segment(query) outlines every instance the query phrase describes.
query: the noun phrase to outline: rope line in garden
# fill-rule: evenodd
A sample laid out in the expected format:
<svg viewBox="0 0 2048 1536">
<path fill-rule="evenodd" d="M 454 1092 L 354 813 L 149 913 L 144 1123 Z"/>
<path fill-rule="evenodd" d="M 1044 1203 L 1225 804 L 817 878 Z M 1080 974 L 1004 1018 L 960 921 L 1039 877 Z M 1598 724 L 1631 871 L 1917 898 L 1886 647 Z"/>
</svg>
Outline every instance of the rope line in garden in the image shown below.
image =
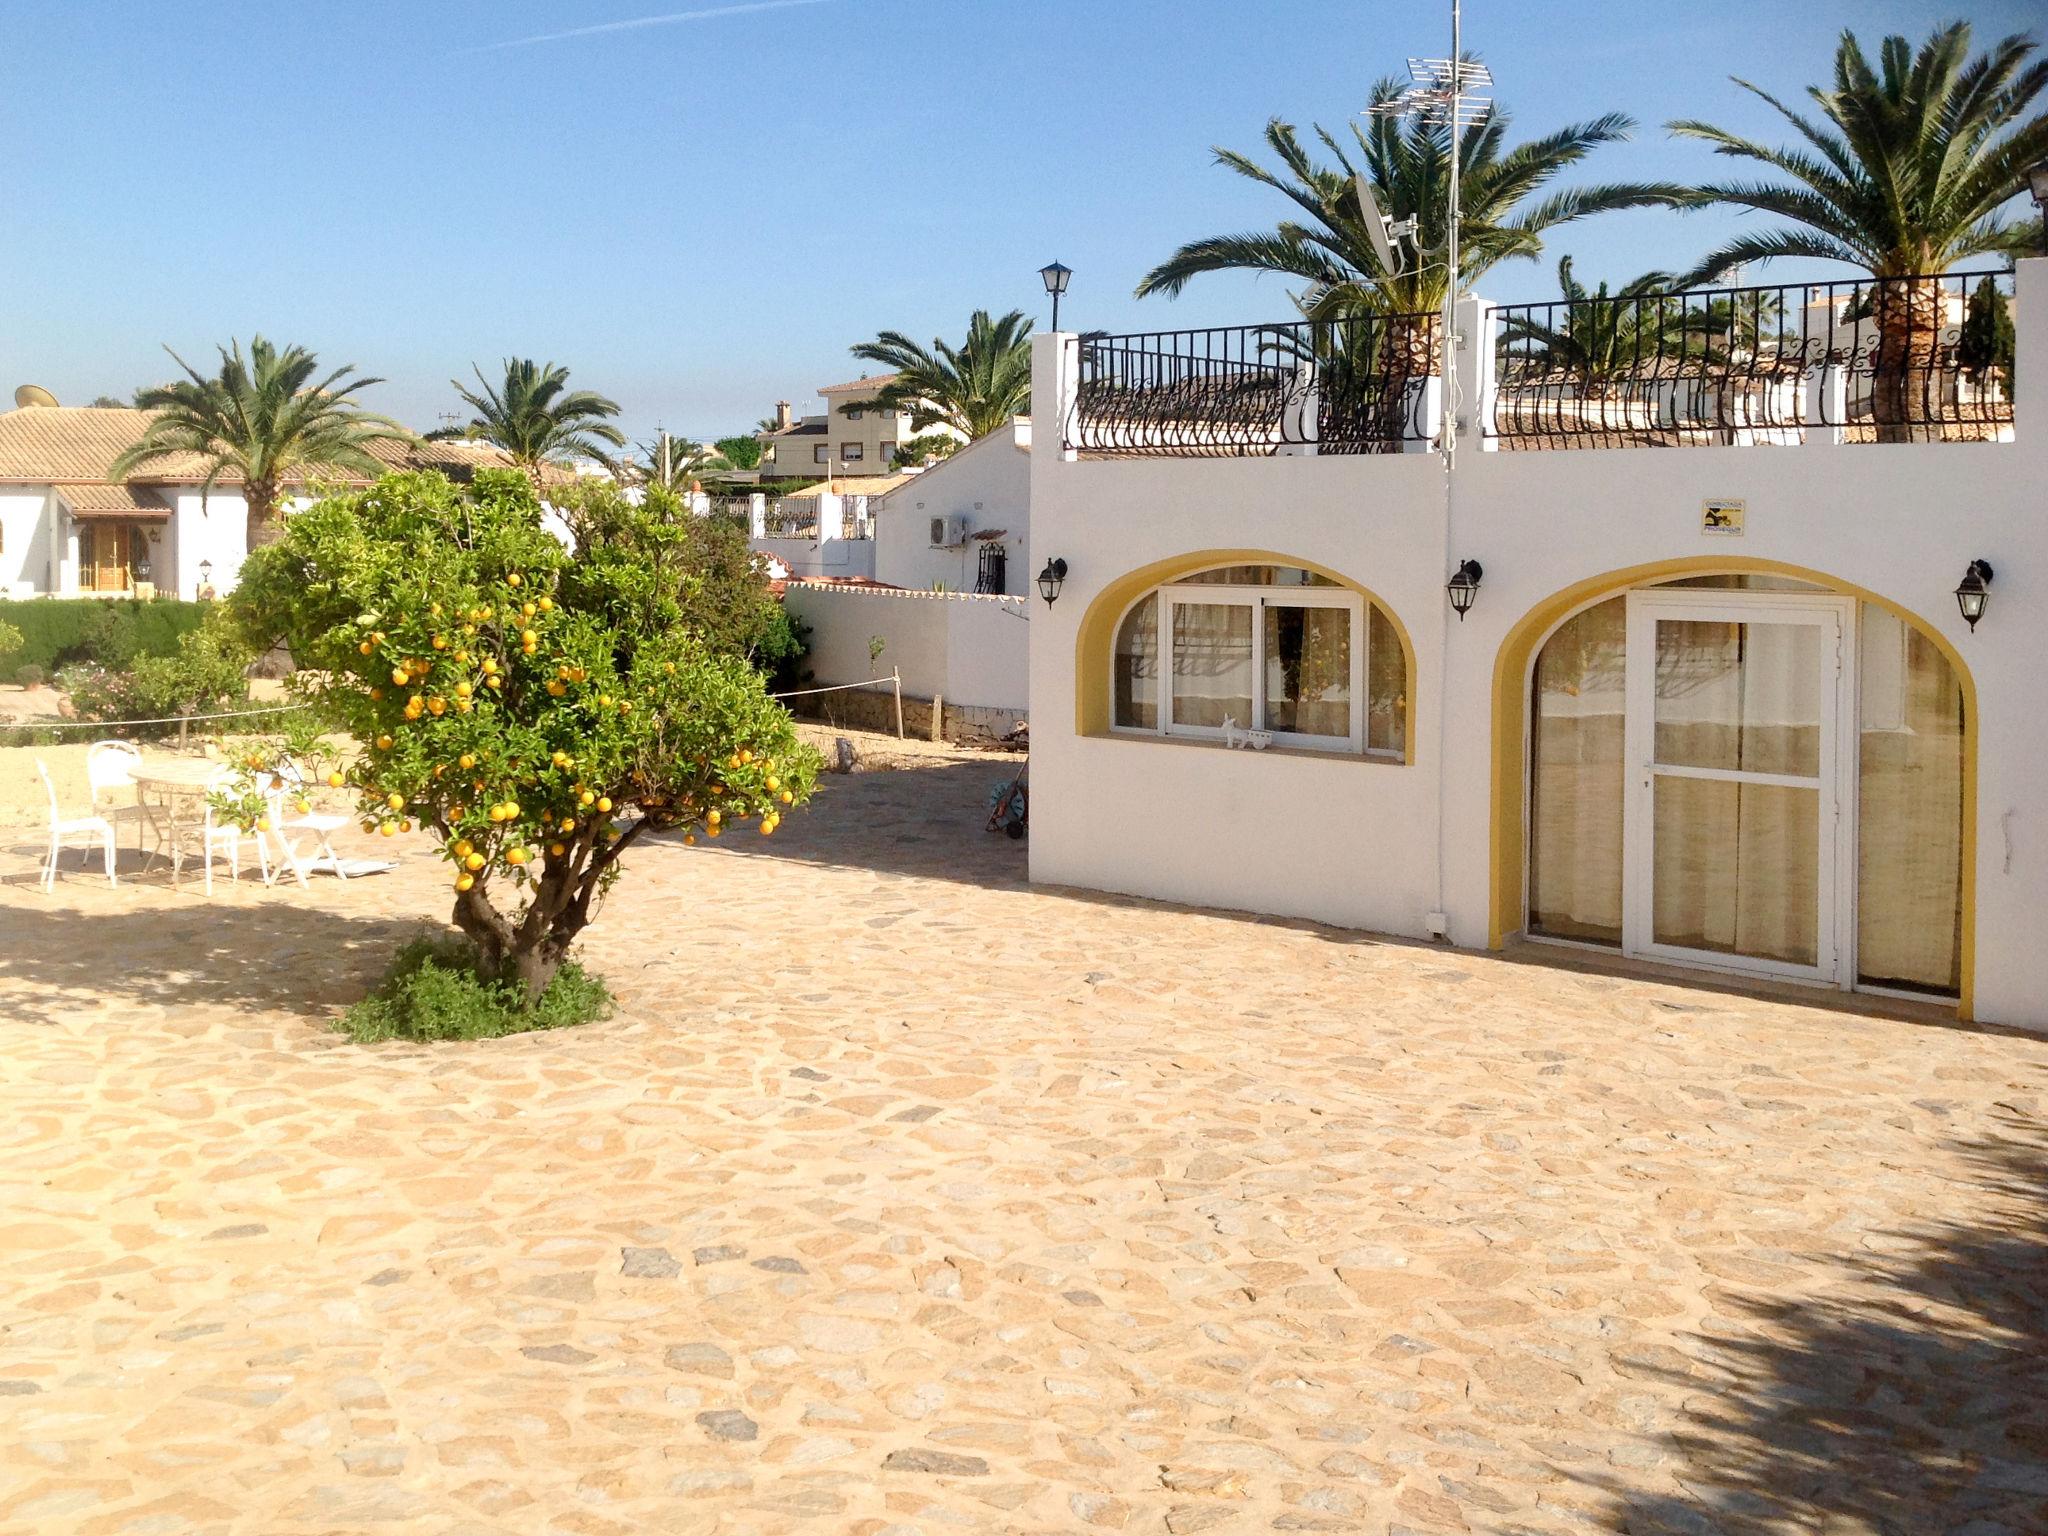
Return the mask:
<svg viewBox="0 0 2048 1536">
<path fill-rule="evenodd" d="M 54 719 L 28 719 L 5 723 L 5 728 L 30 731 L 73 729 L 110 730 L 126 727 L 149 725 L 179 725 L 219 720 L 248 718 L 301 711 L 306 705 L 285 705 L 244 711 L 135 720 L 93 721 Z"/>
<path fill-rule="evenodd" d="M 775 693 L 771 693 L 767 697 L 779 699 L 850 689 L 893 687 L 898 683 L 896 678 L 874 679 L 868 681 Z"/>
</svg>

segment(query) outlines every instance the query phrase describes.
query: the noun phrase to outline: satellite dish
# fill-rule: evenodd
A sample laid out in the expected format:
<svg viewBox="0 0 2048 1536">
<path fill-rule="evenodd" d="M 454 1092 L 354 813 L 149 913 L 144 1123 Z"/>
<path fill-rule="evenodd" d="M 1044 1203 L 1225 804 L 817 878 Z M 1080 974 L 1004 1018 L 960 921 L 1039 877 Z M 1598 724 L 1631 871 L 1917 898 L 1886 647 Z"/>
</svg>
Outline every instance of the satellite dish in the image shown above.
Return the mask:
<svg viewBox="0 0 2048 1536">
<path fill-rule="evenodd" d="M 1388 221 L 1379 209 L 1368 179 L 1362 171 L 1354 174 L 1354 188 L 1369 239 L 1385 273 L 1389 276 L 1399 275 L 1401 263 L 1388 237 Z"/>
<path fill-rule="evenodd" d="M 14 391 L 14 401 L 18 408 L 47 407 L 57 407 L 59 403 L 56 397 L 48 390 L 40 386 L 32 384 L 24 384 Z"/>
</svg>

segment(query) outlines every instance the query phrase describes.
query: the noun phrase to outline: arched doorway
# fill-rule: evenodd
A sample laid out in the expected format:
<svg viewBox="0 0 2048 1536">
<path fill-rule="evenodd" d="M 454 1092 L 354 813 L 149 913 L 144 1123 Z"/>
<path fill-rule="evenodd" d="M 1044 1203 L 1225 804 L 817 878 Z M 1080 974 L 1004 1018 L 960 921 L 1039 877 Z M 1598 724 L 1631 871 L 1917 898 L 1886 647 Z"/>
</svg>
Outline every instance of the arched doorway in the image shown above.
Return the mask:
<svg viewBox="0 0 2048 1536">
<path fill-rule="evenodd" d="M 1722 562 L 1722 569 L 1655 569 L 1592 584 L 1526 619 L 1504 649 L 1496 687 L 1514 690 L 1517 707 L 1500 711 L 1518 749 L 1511 808 L 1497 766 L 1497 857 L 1496 932 L 1613 948 L 1637 956 L 1863 988 L 1955 997 L 1968 1006 L 1974 706 L 1967 675 L 1946 643 L 1897 607 L 1813 573 Z"/>
</svg>

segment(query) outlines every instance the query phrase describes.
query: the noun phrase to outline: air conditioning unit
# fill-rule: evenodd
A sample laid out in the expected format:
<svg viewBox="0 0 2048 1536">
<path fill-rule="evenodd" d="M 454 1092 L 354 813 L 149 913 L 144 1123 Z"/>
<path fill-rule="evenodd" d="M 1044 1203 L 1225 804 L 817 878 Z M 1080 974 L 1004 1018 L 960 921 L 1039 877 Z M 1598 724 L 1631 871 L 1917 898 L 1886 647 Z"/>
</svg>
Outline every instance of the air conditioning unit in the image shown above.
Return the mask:
<svg viewBox="0 0 2048 1536">
<path fill-rule="evenodd" d="M 929 542 L 934 547 L 948 548 L 962 546 L 966 541 L 968 533 L 967 519 L 958 515 L 929 517 Z"/>
</svg>

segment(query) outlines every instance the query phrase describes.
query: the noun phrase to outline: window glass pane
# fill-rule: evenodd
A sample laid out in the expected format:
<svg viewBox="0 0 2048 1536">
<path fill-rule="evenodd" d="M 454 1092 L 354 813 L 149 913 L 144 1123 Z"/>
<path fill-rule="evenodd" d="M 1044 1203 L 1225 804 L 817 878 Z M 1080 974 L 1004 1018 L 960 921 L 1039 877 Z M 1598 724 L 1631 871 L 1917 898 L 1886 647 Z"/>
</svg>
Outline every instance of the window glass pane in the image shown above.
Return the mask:
<svg viewBox="0 0 2048 1536">
<path fill-rule="evenodd" d="M 1220 729 L 1227 718 L 1248 729 L 1251 724 L 1252 662 L 1252 610 L 1247 604 L 1179 603 L 1173 604 L 1173 682 L 1172 723 Z"/>
<path fill-rule="evenodd" d="M 1661 944 L 1810 965 L 1818 959 L 1819 789 L 1658 774 L 1654 783 L 1653 938 Z"/>
<path fill-rule="evenodd" d="M 1822 629 L 1814 624 L 1659 619 L 1656 624 L 1655 759 L 1660 764 L 1812 776 L 1819 774 Z"/>
<path fill-rule="evenodd" d="M 1149 595 L 1125 616 L 1117 637 L 1114 656 L 1113 691 L 1113 723 L 1119 726 L 1156 730 L 1158 723 L 1158 684 L 1157 595 Z"/>
<path fill-rule="evenodd" d="M 1858 975 L 1863 982 L 1953 994 L 1959 990 L 1962 847 L 1963 701 L 1960 685 L 1945 656 L 1923 635 L 1880 607 L 1860 605 Z"/>
<path fill-rule="evenodd" d="M 1622 938 L 1625 664 L 1626 616 L 1625 601 L 1617 596 L 1569 619 L 1544 646 L 1535 669 L 1532 710 L 1529 911 L 1530 931 L 1558 937 L 1618 945 Z"/>
<path fill-rule="evenodd" d="M 1377 605 L 1368 605 L 1370 628 L 1367 660 L 1369 707 L 1366 744 L 1369 750 L 1405 754 L 1407 719 L 1407 671 L 1405 654 L 1399 636 L 1389 618 Z"/>
<path fill-rule="evenodd" d="M 1295 607 L 1281 602 L 1268 602 L 1264 610 L 1265 729 L 1310 735 L 1349 738 L 1351 728 L 1351 612 L 1345 608 Z"/>
<path fill-rule="evenodd" d="M 1326 576 L 1297 568 L 1262 566 L 1230 566 L 1221 567 L 1180 578 L 1176 584 L 1197 584 L 1330 587 L 1338 584 Z"/>
</svg>

